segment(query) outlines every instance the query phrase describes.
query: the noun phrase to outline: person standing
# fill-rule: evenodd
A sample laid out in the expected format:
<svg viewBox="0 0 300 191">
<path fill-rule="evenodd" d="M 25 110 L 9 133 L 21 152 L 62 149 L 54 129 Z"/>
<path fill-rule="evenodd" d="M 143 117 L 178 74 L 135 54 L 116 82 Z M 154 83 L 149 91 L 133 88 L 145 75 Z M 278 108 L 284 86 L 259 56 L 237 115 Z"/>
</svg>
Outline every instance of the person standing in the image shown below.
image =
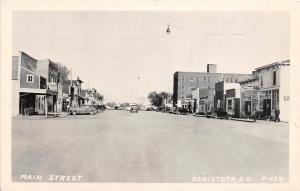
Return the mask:
<svg viewBox="0 0 300 191">
<path fill-rule="evenodd" d="M 280 111 L 278 106 L 276 106 L 275 111 L 275 122 L 280 122 L 280 117 L 279 119 Z"/>
</svg>

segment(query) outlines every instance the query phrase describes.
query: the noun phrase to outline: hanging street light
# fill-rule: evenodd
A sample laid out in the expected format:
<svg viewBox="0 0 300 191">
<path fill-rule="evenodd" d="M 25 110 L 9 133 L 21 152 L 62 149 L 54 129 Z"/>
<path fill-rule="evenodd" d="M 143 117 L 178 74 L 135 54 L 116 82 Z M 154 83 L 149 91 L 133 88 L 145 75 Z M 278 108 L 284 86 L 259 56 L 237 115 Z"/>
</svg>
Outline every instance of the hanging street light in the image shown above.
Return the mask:
<svg viewBox="0 0 300 191">
<path fill-rule="evenodd" d="M 170 25 L 168 23 L 166 33 L 169 34 L 170 34 Z"/>
</svg>

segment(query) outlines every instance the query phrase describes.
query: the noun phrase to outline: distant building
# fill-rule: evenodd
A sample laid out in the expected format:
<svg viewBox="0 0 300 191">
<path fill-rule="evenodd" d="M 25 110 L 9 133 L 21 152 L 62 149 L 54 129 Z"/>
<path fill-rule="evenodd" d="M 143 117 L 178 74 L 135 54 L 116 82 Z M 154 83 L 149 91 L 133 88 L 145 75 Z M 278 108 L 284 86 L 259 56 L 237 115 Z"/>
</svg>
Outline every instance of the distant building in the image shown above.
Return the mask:
<svg viewBox="0 0 300 191">
<path fill-rule="evenodd" d="M 63 111 L 66 111 L 67 109 L 67 105 L 74 107 L 76 107 L 84 104 L 84 102 L 85 98 L 84 98 L 82 93 L 81 92 L 81 85 L 83 82 L 78 76 L 76 80 L 65 80 L 63 83 Z"/>
<path fill-rule="evenodd" d="M 213 64 L 207 64 L 207 72 L 184 72 L 178 71 L 174 73 L 173 84 L 173 105 L 175 106 L 181 103 L 182 107 L 186 107 L 191 104 L 192 96 L 192 90 L 197 88 L 202 89 L 207 89 L 211 91 L 215 90 L 215 83 L 223 81 L 227 83 L 237 83 L 244 80 L 251 78 L 253 74 L 247 74 L 225 73 L 217 73 L 217 66 Z"/>
<path fill-rule="evenodd" d="M 289 121 L 289 102 L 290 98 L 289 89 L 289 76 L 290 60 L 286 60 L 281 62 L 277 62 L 256 68 L 253 74 L 253 78 L 246 80 L 240 82 L 241 88 L 241 114 L 246 117 L 252 115 L 257 111 L 261 113 L 263 117 L 274 118 L 275 114 L 274 112 L 276 107 L 279 107 L 280 111 L 280 119 L 283 121 Z"/>
</svg>

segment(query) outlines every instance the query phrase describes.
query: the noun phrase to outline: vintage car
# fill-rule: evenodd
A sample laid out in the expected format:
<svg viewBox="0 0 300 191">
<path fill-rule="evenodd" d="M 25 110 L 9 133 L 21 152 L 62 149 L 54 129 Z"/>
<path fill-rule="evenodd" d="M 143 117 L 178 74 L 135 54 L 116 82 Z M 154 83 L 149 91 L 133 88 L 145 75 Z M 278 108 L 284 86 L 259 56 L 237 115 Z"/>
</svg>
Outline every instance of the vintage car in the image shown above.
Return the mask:
<svg viewBox="0 0 300 191">
<path fill-rule="evenodd" d="M 222 108 L 212 108 L 211 112 L 209 112 L 207 113 L 207 117 L 211 117 L 216 119 L 217 118 L 230 119 L 232 118 L 232 114 L 226 111 Z"/>
<path fill-rule="evenodd" d="M 97 111 L 95 107 L 93 106 L 86 105 L 84 106 L 72 107 L 70 108 L 70 112 L 72 115 L 83 114 L 88 114 L 93 115 L 97 113 Z"/>
<path fill-rule="evenodd" d="M 138 113 L 138 106 L 134 106 L 136 105 L 132 106 L 131 105 L 130 112 L 133 113 Z"/>
</svg>

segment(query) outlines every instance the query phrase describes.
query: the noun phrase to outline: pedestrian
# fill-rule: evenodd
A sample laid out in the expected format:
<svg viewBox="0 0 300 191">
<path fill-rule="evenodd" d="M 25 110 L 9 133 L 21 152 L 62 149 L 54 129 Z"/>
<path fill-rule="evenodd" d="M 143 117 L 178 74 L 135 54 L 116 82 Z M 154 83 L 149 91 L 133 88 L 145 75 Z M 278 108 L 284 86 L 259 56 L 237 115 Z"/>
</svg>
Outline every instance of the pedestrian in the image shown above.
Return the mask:
<svg viewBox="0 0 300 191">
<path fill-rule="evenodd" d="M 255 108 L 253 113 L 255 113 L 253 115 L 253 119 L 255 123 L 256 121 L 256 110 Z"/>
<path fill-rule="evenodd" d="M 275 122 L 280 122 L 280 117 L 279 119 L 280 111 L 278 106 L 276 106 L 275 111 Z"/>
<path fill-rule="evenodd" d="M 68 102 L 67 107 L 67 112 L 71 111 L 70 110 L 70 104 Z"/>
</svg>

